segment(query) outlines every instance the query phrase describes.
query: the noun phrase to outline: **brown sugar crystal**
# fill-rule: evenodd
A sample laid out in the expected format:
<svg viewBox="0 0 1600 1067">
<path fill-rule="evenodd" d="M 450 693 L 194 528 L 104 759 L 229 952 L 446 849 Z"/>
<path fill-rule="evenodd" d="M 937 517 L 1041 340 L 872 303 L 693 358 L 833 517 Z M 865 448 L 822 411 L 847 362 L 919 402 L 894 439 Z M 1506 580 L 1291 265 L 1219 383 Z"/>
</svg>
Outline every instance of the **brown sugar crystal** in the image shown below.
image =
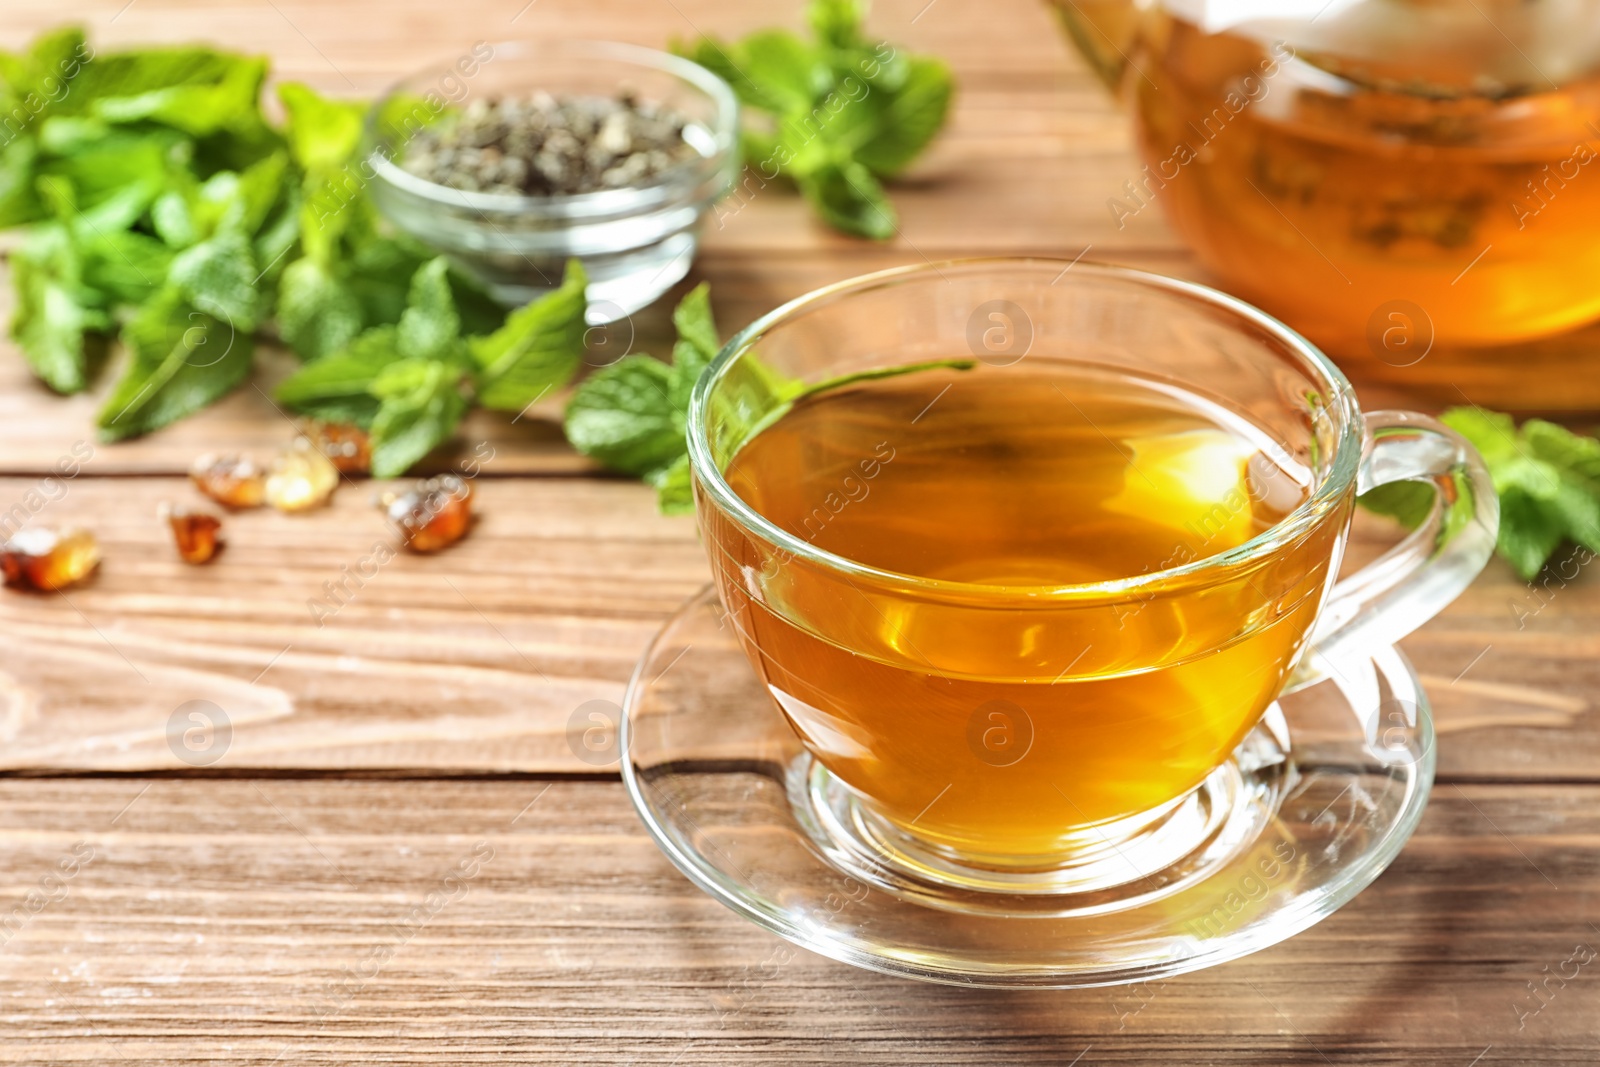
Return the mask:
<svg viewBox="0 0 1600 1067">
<path fill-rule="evenodd" d="M 401 535 L 407 548 L 420 553 L 437 552 L 461 539 L 471 526 L 473 490 L 470 483 L 457 475 L 447 474 L 417 482 L 409 489 L 384 493 L 379 502 L 389 521 Z"/>
<path fill-rule="evenodd" d="M 75 528 L 59 530 L 43 527 L 33 527 L 20 531 L 0 546 L 0 572 L 6 585 L 43 591 L 60 590 L 82 582 L 93 574 L 101 559 L 98 542 L 89 531 Z"/>
<path fill-rule="evenodd" d="M 247 509 L 261 506 L 265 498 L 265 473 L 253 460 L 236 455 L 209 453 L 198 458 L 191 467 L 190 478 L 199 490 L 213 500 L 231 509 Z"/>
<path fill-rule="evenodd" d="M 222 545 L 221 519 L 211 513 L 182 506 L 163 505 L 161 516 L 169 524 L 179 556 L 186 563 L 197 565 L 211 562 Z"/>
<path fill-rule="evenodd" d="M 341 476 L 334 464 L 307 437 L 297 437 L 291 447 L 278 455 L 273 462 L 265 487 L 266 500 L 274 507 L 285 512 L 307 511 L 322 506 L 330 498 Z"/>
<path fill-rule="evenodd" d="M 301 431 L 311 442 L 314 447 L 328 458 L 340 473 L 366 473 L 370 466 L 370 440 L 366 431 L 351 423 L 327 422 L 306 418 L 300 422 Z"/>
</svg>

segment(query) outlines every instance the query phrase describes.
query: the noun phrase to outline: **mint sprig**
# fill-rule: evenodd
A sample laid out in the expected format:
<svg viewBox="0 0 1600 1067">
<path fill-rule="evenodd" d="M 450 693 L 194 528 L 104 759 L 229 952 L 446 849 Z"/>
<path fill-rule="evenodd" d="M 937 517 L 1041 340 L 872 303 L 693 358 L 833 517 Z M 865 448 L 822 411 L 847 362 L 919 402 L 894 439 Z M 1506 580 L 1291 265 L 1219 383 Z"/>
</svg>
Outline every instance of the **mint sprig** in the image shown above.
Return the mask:
<svg viewBox="0 0 1600 1067">
<path fill-rule="evenodd" d="M 569 261 L 561 287 L 508 317 L 500 328 L 488 334 L 463 336 L 463 313 L 451 287 L 448 260 L 438 257 L 423 264 L 411 278 L 406 306 L 395 324 L 382 324 L 360 332 L 338 351 L 310 362 L 277 386 L 276 397 L 286 407 L 311 417 L 357 424 L 370 430 L 372 474 L 381 478 L 398 476 L 449 438 L 473 403 L 500 410 L 519 412 L 568 379 L 577 367 L 586 326 L 585 274 L 578 260 Z"/>
<path fill-rule="evenodd" d="M 909 56 L 886 42 L 871 40 L 863 30 L 867 0 L 812 0 L 806 11 L 813 38 L 808 42 L 784 30 L 762 30 L 733 43 L 707 37 L 675 49 L 726 79 L 747 108 L 765 114 L 766 125 L 746 131 L 743 149 L 748 168 L 746 186 L 782 178 L 795 184 L 821 218 L 837 230 L 874 239 L 887 239 L 898 231 L 897 216 L 881 183 L 901 173 L 929 144 L 946 121 L 954 83 L 947 66 L 930 56 Z"/>
<path fill-rule="evenodd" d="M 672 315 L 678 334 L 671 366 L 647 355 L 629 355 L 597 372 L 575 391 L 566 408 L 565 429 L 569 442 L 579 451 L 613 469 L 639 477 L 658 489 L 658 504 L 665 514 L 683 513 L 691 508 L 686 431 L 690 395 L 696 381 L 721 347 L 711 310 L 708 286 L 703 282 L 684 297 Z"/>
<path fill-rule="evenodd" d="M 1600 553 L 1600 441 L 1541 419 L 1529 419 L 1518 428 L 1511 416 L 1474 407 L 1458 407 L 1446 411 L 1440 419 L 1472 443 L 1485 459 L 1501 506 L 1497 550 L 1523 580 L 1532 580 L 1562 545 L 1571 542 Z M 1432 503 L 1433 489 L 1418 483 L 1402 482 L 1380 487 L 1359 498 L 1363 506 L 1413 527 L 1423 519 Z"/>
</svg>

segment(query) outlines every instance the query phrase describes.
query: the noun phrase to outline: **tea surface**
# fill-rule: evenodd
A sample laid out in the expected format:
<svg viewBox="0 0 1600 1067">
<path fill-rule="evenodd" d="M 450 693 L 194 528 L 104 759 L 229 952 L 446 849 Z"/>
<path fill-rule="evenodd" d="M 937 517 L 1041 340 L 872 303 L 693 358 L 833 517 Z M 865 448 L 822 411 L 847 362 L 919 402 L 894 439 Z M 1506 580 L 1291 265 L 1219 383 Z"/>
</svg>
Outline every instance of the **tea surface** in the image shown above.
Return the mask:
<svg viewBox="0 0 1600 1067">
<path fill-rule="evenodd" d="M 731 486 L 760 513 L 819 548 L 882 569 L 921 577 L 1002 586 L 1057 586 L 1129 578 L 1235 548 L 1276 522 L 1305 499 L 1307 473 L 1269 457 L 1283 451 L 1238 417 L 1189 394 L 1122 376 L 1066 370 L 1039 372 L 979 366 L 972 370 L 928 371 L 858 383 L 803 400 L 739 451 L 725 474 Z"/>
</svg>

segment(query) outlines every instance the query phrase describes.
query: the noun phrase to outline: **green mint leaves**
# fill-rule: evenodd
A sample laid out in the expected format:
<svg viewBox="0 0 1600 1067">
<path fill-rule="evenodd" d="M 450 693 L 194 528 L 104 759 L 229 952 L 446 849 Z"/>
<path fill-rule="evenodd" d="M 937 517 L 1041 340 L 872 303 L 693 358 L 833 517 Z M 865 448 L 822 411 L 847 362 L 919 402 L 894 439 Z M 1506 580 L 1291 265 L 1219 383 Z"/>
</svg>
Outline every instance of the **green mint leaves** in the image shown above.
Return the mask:
<svg viewBox="0 0 1600 1067">
<path fill-rule="evenodd" d="M 374 476 L 383 478 L 399 476 L 450 436 L 469 405 L 461 390 L 462 369 L 456 364 L 439 359 L 412 358 L 399 360 L 384 367 L 368 386 L 371 393 L 380 403 L 371 426 L 371 465 Z"/>
<path fill-rule="evenodd" d="M 300 177 L 297 216 L 301 256 L 285 268 L 278 284 L 278 332 L 283 341 L 304 359 L 315 360 L 343 348 L 367 327 L 396 323 L 407 306 L 413 275 L 432 255 L 409 241 L 384 235 L 377 210 L 365 193 L 368 175 L 357 163 L 365 104 L 325 99 L 306 86 L 288 82 L 277 89 L 288 121 L 283 134 Z M 451 279 L 452 294 L 467 283 Z"/>
<path fill-rule="evenodd" d="M 1487 461 L 1502 506 L 1498 549 L 1522 578 L 1531 580 L 1560 545 L 1569 541 L 1600 552 L 1600 441 L 1574 434 L 1554 424 L 1530 418 L 1518 432 L 1510 417 L 1474 409 L 1459 409 L 1447 415 L 1449 424 L 1475 443 Z"/>
<path fill-rule="evenodd" d="M 312 361 L 277 386 L 276 399 L 292 410 L 321 419 L 354 423 L 370 430 L 372 474 L 381 478 L 400 475 L 451 436 L 473 402 L 502 411 L 521 411 L 570 378 L 578 366 L 586 324 L 585 274 L 577 260 L 570 261 L 560 288 L 512 314 L 499 328 L 487 334 L 463 337 L 463 317 L 447 259 L 439 256 L 422 264 L 410 279 L 406 304 L 395 324 L 380 324 L 358 333 L 335 352 Z"/>
<path fill-rule="evenodd" d="M 394 326 L 379 326 L 369 330 L 354 339 L 338 352 L 309 364 L 279 384 L 275 391 L 276 400 L 296 412 L 325 421 L 351 423 L 369 428 L 378 413 L 379 399 L 370 391 L 370 385 L 389 364 L 400 359 Z"/>
<path fill-rule="evenodd" d="M 10 331 L 32 368 L 52 389 L 69 394 L 86 389 L 99 354 L 119 334 L 125 354 L 121 374 L 97 419 L 102 435 L 110 441 L 147 432 L 191 414 L 239 385 L 250 372 L 254 332 L 271 311 L 262 281 L 293 244 L 298 195 L 285 179 L 291 160 L 258 108 L 258 96 L 266 71 L 265 61 L 192 46 L 96 54 L 76 28 L 44 34 L 25 53 L 0 53 L 0 109 L 8 116 L 7 143 L 0 153 L 0 225 L 29 225 L 12 263 L 16 302 Z"/>
<path fill-rule="evenodd" d="M 947 66 L 932 57 L 906 55 L 887 43 L 868 40 L 862 28 L 867 6 L 864 0 L 812 0 L 807 12 L 814 37 L 809 43 L 783 30 L 763 30 L 731 44 L 707 37 L 677 50 L 727 80 L 747 107 L 767 115 L 766 127 L 746 131 L 744 150 L 748 171 L 734 204 L 742 203 L 744 188 L 782 178 L 793 182 L 825 222 L 843 232 L 883 240 L 896 234 L 899 222 L 880 181 L 898 175 L 927 147 L 946 121 L 954 84 Z"/>
<path fill-rule="evenodd" d="M 566 383 L 576 372 L 585 343 L 586 321 L 585 275 L 575 260 L 568 268 L 560 288 L 510 314 L 501 328 L 486 336 L 470 338 L 467 342 L 478 383 L 478 404 L 491 409 L 518 413 L 553 389 Z"/>
<path fill-rule="evenodd" d="M 673 515 L 691 509 L 686 430 L 690 394 L 697 379 L 719 350 L 720 343 L 710 308 L 708 285 L 702 283 L 683 298 L 672 316 L 678 333 L 671 366 L 645 355 L 629 355 L 598 372 L 577 388 L 566 409 L 565 428 L 569 442 L 579 451 L 613 469 L 642 478 L 657 488 L 660 510 Z"/>
<path fill-rule="evenodd" d="M 191 304 L 180 289 L 173 286 L 143 305 L 123 330 L 123 340 L 130 353 L 129 366 L 99 414 L 97 424 L 105 440 L 116 440 L 149 432 L 184 417 L 228 393 L 248 376 L 252 367 L 253 338 Z"/>
<path fill-rule="evenodd" d="M 279 281 L 277 317 L 280 339 L 303 358 L 313 360 L 346 347 L 362 330 L 368 318 L 362 304 L 354 290 L 342 281 L 326 263 L 309 256 L 297 260 L 284 270 Z"/>
<path fill-rule="evenodd" d="M 473 400 L 500 410 L 518 411 L 570 377 L 579 362 L 585 327 L 584 275 L 575 265 L 555 296 L 507 317 L 476 284 L 410 241 L 388 235 L 365 191 L 367 173 L 357 165 L 365 104 L 329 100 L 298 84 L 279 86 L 287 124 L 272 129 L 259 108 L 266 61 L 195 46 L 94 53 L 77 29 L 43 35 L 26 53 L 0 53 L 0 113 L 8 115 L 8 140 L 0 149 L 0 225 L 29 225 L 12 262 L 16 301 L 10 331 L 36 375 L 61 394 L 85 390 L 108 342 L 121 338 L 122 372 L 97 419 L 102 436 L 111 441 L 145 433 L 192 414 L 244 382 L 251 370 L 255 333 L 275 319 L 278 336 L 310 364 L 280 389 L 284 402 L 299 411 L 371 428 L 375 474 L 398 475 L 451 434 Z"/>
<path fill-rule="evenodd" d="M 1533 580 L 1560 545 L 1570 542 L 1600 553 L 1600 440 L 1575 434 L 1543 419 L 1528 419 L 1519 430 L 1510 416 L 1474 407 L 1458 407 L 1445 412 L 1440 418 L 1476 446 L 1488 466 L 1501 506 L 1497 551 L 1524 580 Z M 1395 517 L 1408 526 L 1415 526 L 1427 513 L 1433 495 L 1429 487 L 1415 483 L 1395 483 L 1365 494 L 1360 501 L 1368 509 Z"/>
</svg>

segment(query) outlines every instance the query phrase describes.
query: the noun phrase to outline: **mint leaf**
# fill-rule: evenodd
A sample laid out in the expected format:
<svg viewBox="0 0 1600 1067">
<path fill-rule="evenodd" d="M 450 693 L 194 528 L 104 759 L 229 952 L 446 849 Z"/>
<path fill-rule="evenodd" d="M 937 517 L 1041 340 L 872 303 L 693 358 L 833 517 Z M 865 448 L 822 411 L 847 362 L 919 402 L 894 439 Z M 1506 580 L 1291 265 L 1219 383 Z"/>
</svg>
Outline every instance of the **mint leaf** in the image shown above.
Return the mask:
<svg viewBox="0 0 1600 1067">
<path fill-rule="evenodd" d="M 461 324 L 448 278 L 449 262 L 442 256 L 431 260 L 420 268 L 411 280 L 406 310 L 400 316 L 397 335 L 400 351 L 408 358 L 427 360 L 443 358 L 451 354 L 461 341 Z"/>
<path fill-rule="evenodd" d="M 873 119 L 858 131 L 859 141 L 853 145 L 853 158 L 882 178 L 897 176 L 924 150 L 944 125 L 953 93 L 953 78 L 943 62 L 924 57 L 910 57 L 903 85 L 894 93 L 881 92 L 869 93 L 851 109 L 869 113 Z"/>
<path fill-rule="evenodd" d="M 0 53 L 0 116 L 7 119 L 0 152 L 0 225 L 50 216 L 15 255 L 13 334 L 36 373 L 58 389 L 80 390 L 87 377 L 86 349 L 123 318 L 127 366 L 99 418 L 108 439 L 145 432 L 196 410 L 236 385 L 250 369 L 252 332 L 270 311 L 260 286 L 275 284 L 274 262 L 263 271 L 260 252 L 283 257 L 296 240 L 288 152 L 261 116 L 257 101 L 267 62 L 204 48 L 162 48 L 95 54 L 75 29 L 40 36 L 26 54 Z"/>
<path fill-rule="evenodd" d="M 0 227 L 10 227 L 40 218 L 43 214 L 43 207 L 38 198 L 35 187 L 35 167 L 38 157 L 38 146 L 33 138 L 25 135 L 16 137 L 0 148 Z"/>
<path fill-rule="evenodd" d="M 364 317 L 369 324 L 397 323 L 405 310 L 412 277 L 428 259 L 404 242 L 389 238 L 374 237 L 361 239 L 342 266 L 341 276 L 362 303 Z"/>
<path fill-rule="evenodd" d="M 17 300 L 9 331 L 32 369 L 51 389 L 66 394 L 79 392 L 88 384 L 84 334 L 90 330 L 109 330 L 112 322 L 103 308 L 95 306 L 101 298 L 82 283 L 82 262 L 66 228 L 58 223 L 37 227 L 26 244 L 10 257 Z"/>
<path fill-rule="evenodd" d="M 253 347 L 251 336 L 192 307 L 177 288 L 168 288 L 144 305 L 124 329 L 122 339 L 130 354 L 129 366 L 99 414 L 98 425 L 105 440 L 116 440 L 148 432 L 194 413 L 235 388 L 250 372 Z"/>
<path fill-rule="evenodd" d="M 674 51 L 711 71 L 728 83 L 742 103 L 757 109 L 778 113 L 786 111 L 786 102 L 790 96 L 788 88 L 780 83 L 775 85 L 760 71 L 753 71 L 742 46 L 707 37 L 687 46 L 677 41 L 673 46 Z"/>
<path fill-rule="evenodd" d="M 301 83 L 286 83 L 278 85 L 278 95 L 287 115 L 286 137 L 295 163 L 307 172 L 329 172 L 338 170 L 351 160 L 358 147 L 367 106 L 363 103 L 325 98 Z"/>
<path fill-rule="evenodd" d="M 835 48 L 848 48 L 861 42 L 861 25 L 866 16 L 867 4 L 864 0 L 813 0 L 807 6 L 806 17 L 815 34 L 823 43 Z"/>
<path fill-rule="evenodd" d="M 371 470 L 376 478 L 398 477 L 450 436 L 466 411 L 467 403 L 459 388 L 460 368 L 441 360 L 407 359 L 384 368 L 372 383 L 371 390 L 381 403 L 371 427 Z"/>
<path fill-rule="evenodd" d="M 687 294 L 676 307 L 673 318 L 679 337 L 673 348 L 672 375 L 669 391 L 670 400 L 675 411 L 681 412 L 685 423 L 694 385 L 721 348 L 709 303 L 709 285 L 703 282 Z"/>
<path fill-rule="evenodd" d="M 37 167 L 41 182 L 69 191 L 75 211 L 81 211 L 93 227 L 103 230 L 126 228 L 134 224 L 172 182 L 174 172 L 184 166 L 188 159 L 187 143 L 176 134 L 112 130 L 73 146 L 69 153 L 42 157 Z M 62 120 L 52 119 L 46 128 L 51 130 Z"/>
<path fill-rule="evenodd" d="M 1522 579 L 1529 582 L 1535 577 L 1563 540 L 1560 518 L 1544 506 L 1540 499 L 1520 489 L 1512 488 L 1500 494 L 1501 515 L 1496 549 Z"/>
<path fill-rule="evenodd" d="M 451 264 L 448 275 L 453 302 L 461 322 L 461 330 L 464 335 L 485 335 L 493 332 L 505 324 L 508 318 L 507 309 L 494 300 L 487 288 L 475 278 Z"/>
<path fill-rule="evenodd" d="M 1555 490 L 1539 499 L 1546 510 L 1558 516 L 1567 540 L 1600 551 L 1600 500 L 1595 495 L 1593 488 L 1564 471 Z"/>
<path fill-rule="evenodd" d="M 307 365 L 279 384 L 274 393 L 278 401 L 300 413 L 330 421 L 350 422 L 369 427 L 378 412 L 379 400 L 371 391 L 376 378 L 389 366 L 404 361 L 399 352 L 395 326 L 380 326 L 364 332 L 346 347 Z"/>
<path fill-rule="evenodd" d="M 268 290 L 278 282 L 285 268 L 288 253 L 299 240 L 300 194 L 293 186 L 286 186 L 280 201 L 269 213 L 252 240 L 256 262 L 263 265 L 258 284 Z"/>
<path fill-rule="evenodd" d="M 1501 513 L 1497 549 L 1523 580 L 1533 580 L 1558 547 L 1569 540 L 1600 552 L 1600 441 L 1573 433 L 1544 420 L 1530 419 L 1519 431 L 1511 416 L 1474 407 L 1450 409 L 1440 419 L 1468 439 L 1484 458 L 1500 502 Z M 1427 509 L 1421 492 L 1431 503 L 1431 492 L 1424 486 L 1404 483 L 1375 490 L 1359 498 L 1362 506 L 1417 522 Z"/>
<path fill-rule="evenodd" d="M 673 515 L 685 514 L 693 511 L 692 475 L 689 458 L 686 452 L 669 466 L 649 476 L 646 480 L 658 490 L 658 509 L 662 514 Z"/>
<path fill-rule="evenodd" d="M 240 332 L 252 332 L 260 322 L 261 304 L 256 284 L 258 274 L 251 242 L 243 233 L 236 230 L 228 230 L 181 252 L 173 258 L 168 280 L 195 308 L 227 323 Z"/>
<path fill-rule="evenodd" d="M 258 232 L 283 194 L 289 163 L 287 153 L 273 152 L 240 172 L 233 196 L 223 209 L 217 225 L 219 229 L 235 229 L 252 236 Z"/>
<path fill-rule="evenodd" d="M 580 386 L 568 404 L 565 421 L 566 435 L 575 448 L 612 468 L 641 477 L 661 489 L 660 502 L 663 512 L 674 513 L 685 505 L 688 483 L 686 425 L 692 388 L 720 346 L 710 307 L 708 286 L 703 282 L 682 299 L 672 315 L 679 332 L 671 368 L 647 356 L 629 356 L 605 368 Z"/>
<path fill-rule="evenodd" d="M 689 343 L 701 367 L 693 372 L 696 377 L 701 369 L 715 358 L 721 346 L 710 304 L 708 283 L 702 282 L 684 296 L 673 312 L 672 319 L 680 341 Z"/>
<path fill-rule="evenodd" d="M 103 99 L 124 99 L 179 86 L 205 86 L 219 84 L 236 67 L 249 61 L 240 56 L 200 46 L 149 47 L 119 52 L 98 51 L 90 62 L 85 62 L 66 104 L 68 113 L 79 114 L 93 110 L 92 104 Z"/>
<path fill-rule="evenodd" d="M 739 48 L 740 67 L 746 79 L 754 84 L 762 102 L 756 105 L 782 113 L 809 111 L 819 88 L 827 89 L 829 72 L 814 49 L 786 30 L 767 30 L 754 33 L 745 39 Z"/>
<path fill-rule="evenodd" d="M 509 315 L 504 325 L 489 336 L 471 338 L 469 345 L 478 374 L 478 403 L 490 409 L 520 412 L 551 389 L 567 382 L 578 367 L 586 330 L 586 276 L 579 260 L 568 261 L 561 287 Z"/>
<path fill-rule="evenodd" d="M 203 236 L 188 197 L 185 193 L 176 189 L 170 189 L 157 197 L 151 206 L 149 214 L 152 229 L 161 240 L 172 248 L 184 248 L 198 242 Z"/>
<path fill-rule="evenodd" d="M 93 54 L 87 45 L 82 30 L 76 27 L 67 27 L 41 34 L 24 54 L 0 52 L 0 104 L 12 125 L 8 132 L 13 137 L 51 115 L 69 110 L 74 97 L 78 75 L 82 73 L 84 64 Z"/>
<path fill-rule="evenodd" d="M 1365 509 L 1394 519 L 1408 529 L 1414 529 L 1426 518 L 1432 507 L 1436 492 L 1432 486 L 1420 482 L 1405 480 L 1380 485 L 1359 496 L 1358 503 Z"/>
<path fill-rule="evenodd" d="M 183 81 L 125 95 L 100 95 L 89 107 L 96 118 L 115 123 L 155 121 L 193 135 L 204 135 L 259 121 L 258 97 L 267 69 L 266 59 L 213 54 L 211 61 L 198 62 Z M 134 82 L 135 67 L 156 63 L 158 52 L 144 53 L 143 63 L 130 64 L 129 83 Z M 216 77 L 202 79 L 193 76 L 203 67 Z M 106 89 L 97 83 L 94 88 L 104 93 Z M 173 50 L 186 55 L 192 50 Z M 178 74 L 175 68 L 167 73 Z"/>
<path fill-rule="evenodd" d="M 860 163 L 850 162 L 842 165 L 828 164 L 798 178 L 799 188 L 821 217 L 831 225 L 844 232 L 880 240 L 892 237 L 898 229 L 896 214 L 881 186 L 868 169 Z"/>
<path fill-rule="evenodd" d="M 361 332 L 364 320 L 361 303 L 353 291 L 320 262 L 311 258 L 300 258 L 285 269 L 279 282 L 277 318 L 279 334 L 283 341 L 304 359 L 317 360 L 348 345 Z"/>
<path fill-rule="evenodd" d="M 1600 439 L 1575 434 L 1558 425 L 1536 418 L 1526 421 L 1522 428 L 1523 438 L 1534 457 L 1565 469 L 1589 483 L 1595 491 L 1600 491 Z"/>
<path fill-rule="evenodd" d="M 364 202 L 359 199 L 363 194 L 354 188 L 352 179 L 343 175 L 328 177 L 311 172 L 304 181 L 300 219 L 301 240 L 305 255 L 331 264 L 341 257 L 343 235 L 364 211 Z"/>
<path fill-rule="evenodd" d="M 74 82 L 90 54 L 80 29 L 70 27 L 41 35 L 26 53 L 0 52 L 0 115 L 4 131 L 0 152 L 0 226 L 10 226 L 42 218 L 45 211 L 35 192 L 36 169 L 41 160 L 39 140 L 51 117 L 63 111 L 69 101 L 76 97 Z"/>
<path fill-rule="evenodd" d="M 158 239 L 134 230 L 115 230 L 107 232 L 95 232 L 77 241 L 84 258 L 83 278 L 86 285 L 105 294 L 113 303 L 142 304 L 160 290 L 168 273 L 173 257 L 171 250 Z"/>
<path fill-rule="evenodd" d="M 644 477 L 669 465 L 685 452 L 684 425 L 671 401 L 672 370 L 664 363 L 644 355 L 630 355 L 599 371 L 576 390 L 565 412 L 565 431 L 570 443 L 579 451 L 618 471 Z"/>
<path fill-rule="evenodd" d="M 1515 424 L 1511 416 L 1475 407 L 1459 407 L 1447 410 L 1439 418 L 1470 441 L 1478 450 L 1492 470 L 1518 458 L 1518 444 Z"/>
<path fill-rule="evenodd" d="M 768 113 L 770 122 L 743 132 L 743 149 L 747 162 L 771 176 L 773 170 L 796 183 L 823 221 L 845 233 L 885 240 L 897 232 L 896 215 L 877 179 L 898 176 L 925 149 L 947 120 L 954 84 L 947 66 L 932 57 L 908 56 L 885 43 L 870 44 L 863 31 L 865 0 L 812 0 L 806 14 L 816 40 L 810 44 L 782 30 L 763 30 L 729 45 L 711 38 L 674 48 L 722 76 L 749 108 Z"/>
</svg>

